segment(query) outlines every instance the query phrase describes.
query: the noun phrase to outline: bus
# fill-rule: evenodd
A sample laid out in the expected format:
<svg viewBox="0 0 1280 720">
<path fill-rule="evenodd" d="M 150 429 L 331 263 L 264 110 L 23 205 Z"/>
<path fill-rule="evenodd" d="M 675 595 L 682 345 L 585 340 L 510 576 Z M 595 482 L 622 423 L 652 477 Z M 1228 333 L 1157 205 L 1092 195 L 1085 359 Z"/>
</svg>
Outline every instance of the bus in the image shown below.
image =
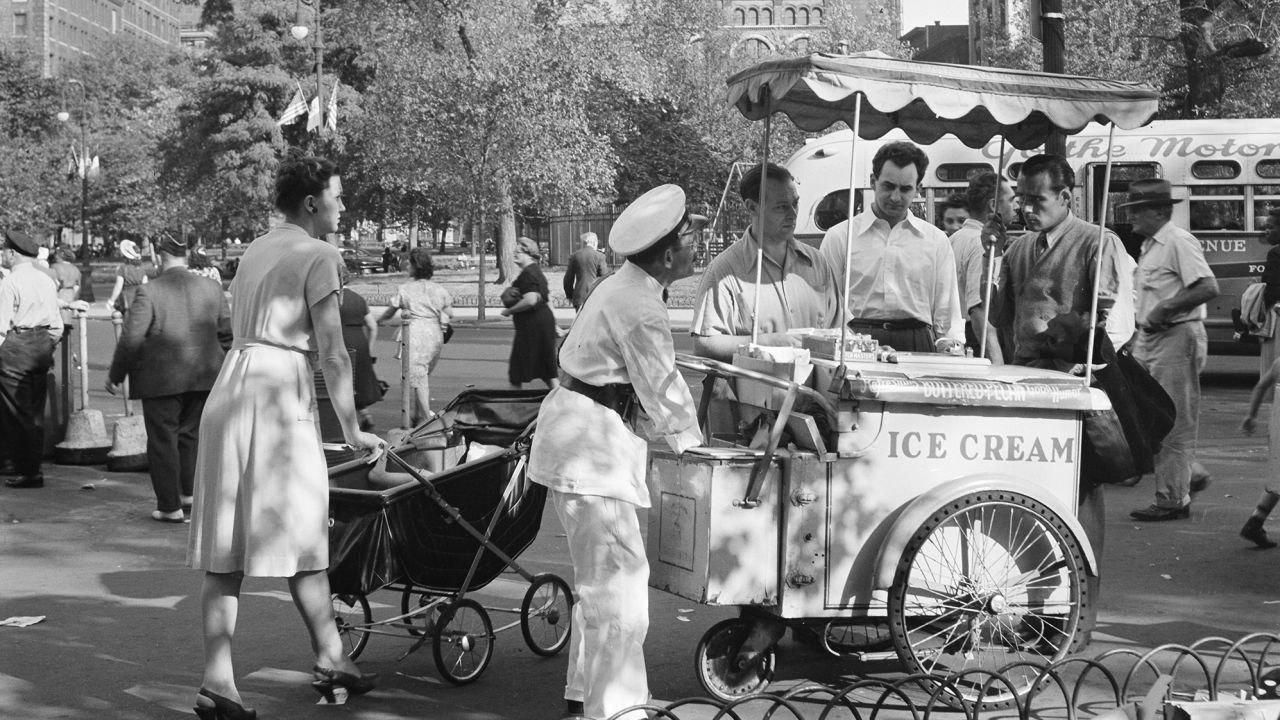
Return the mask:
<svg viewBox="0 0 1280 720">
<path fill-rule="evenodd" d="M 1137 258 L 1143 239 L 1132 232 L 1127 210 L 1114 207 L 1124 201 L 1131 182 L 1156 176 L 1171 182 L 1175 199 L 1173 222 L 1196 235 L 1221 288 L 1221 295 L 1208 305 L 1206 325 L 1211 351 L 1216 354 L 1257 354 L 1257 342 L 1237 331 L 1240 299 L 1246 287 L 1261 276 L 1268 247 L 1263 241 L 1269 208 L 1280 207 L 1280 119 L 1160 120 L 1135 130 L 1115 129 L 1111 150 L 1112 166 L 1105 224 L 1119 235 L 1130 254 Z M 825 231 L 848 216 L 851 130 L 842 130 L 809 141 L 783 164 L 795 176 L 801 199 L 796 238 L 817 246 Z M 949 134 L 924 148 L 931 161 L 914 209 L 917 215 L 939 225 L 947 196 L 966 189 L 969 178 L 980 171 L 995 171 L 1001 159 L 999 138 L 980 148 L 969 148 Z M 1067 156 L 1076 174 L 1075 213 L 1096 223 L 1101 206 L 1108 146 L 1108 127 L 1092 123 L 1081 133 L 1067 137 Z M 897 129 L 876 140 L 857 141 L 858 166 L 856 212 L 869 197 L 871 157 L 885 142 L 908 139 Z M 1022 151 L 1006 145 L 1003 175 L 1014 183 L 1023 161 L 1041 150 Z"/>
</svg>

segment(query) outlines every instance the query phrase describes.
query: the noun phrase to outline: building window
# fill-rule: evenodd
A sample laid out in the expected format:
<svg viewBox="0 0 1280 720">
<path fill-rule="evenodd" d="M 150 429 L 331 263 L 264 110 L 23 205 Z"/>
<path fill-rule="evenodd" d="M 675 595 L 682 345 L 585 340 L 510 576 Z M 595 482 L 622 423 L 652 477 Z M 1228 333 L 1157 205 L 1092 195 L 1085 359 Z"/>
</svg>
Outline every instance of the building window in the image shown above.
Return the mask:
<svg viewBox="0 0 1280 720">
<path fill-rule="evenodd" d="M 785 8 L 783 16 L 785 25 L 794 25 L 796 22 L 796 13 L 795 8 L 791 7 Z"/>
<path fill-rule="evenodd" d="M 773 16 L 772 9 L 768 8 L 764 8 L 762 11 L 762 19 L 764 25 L 773 25 Z"/>
<path fill-rule="evenodd" d="M 752 8 L 749 13 L 750 25 L 754 26 L 758 26 L 760 23 L 760 19 L 759 10 L 755 8 Z"/>
<path fill-rule="evenodd" d="M 823 13 L 822 8 L 818 7 L 814 7 L 812 11 L 811 20 L 811 24 L 818 25 L 822 24 L 823 18 Z"/>
<path fill-rule="evenodd" d="M 13 32 L 13 37 L 26 37 L 28 34 L 28 15 L 24 12 L 14 13 Z"/>
<path fill-rule="evenodd" d="M 810 19 L 809 10 L 806 8 L 801 8 L 799 11 L 799 24 L 808 26 L 810 23 Z"/>
<path fill-rule="evenodd" d="M 741 26 L 745 26 L 746 22 L 746 17 L 745 10 L 741 8 L 734 9 L 734 21 L 736 25 Z"/>
</svg>

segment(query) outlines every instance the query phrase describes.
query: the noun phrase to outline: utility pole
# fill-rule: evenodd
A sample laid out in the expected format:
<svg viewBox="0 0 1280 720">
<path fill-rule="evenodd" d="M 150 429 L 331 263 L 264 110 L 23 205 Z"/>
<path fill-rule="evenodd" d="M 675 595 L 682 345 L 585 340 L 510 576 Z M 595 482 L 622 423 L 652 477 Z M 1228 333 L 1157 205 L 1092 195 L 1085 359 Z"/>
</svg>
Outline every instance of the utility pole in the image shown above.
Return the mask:
<svg viewBox="0 0 1280 720">
<path fill-rule="evenodd" d="M 1040 19 L 1042 32 L 1043 64 L 1043 72 L 1062 74 L 1065 68 L 1064 55 L 1064 33 L 1065 19 L 1062 9 L 1062 0 L 1041 0 L 1041 15 Z M 1054 131 L 1047 137 L 1044 152 L 1066 156 L 1066 136 L 1062 132 Z"/>
</svg>

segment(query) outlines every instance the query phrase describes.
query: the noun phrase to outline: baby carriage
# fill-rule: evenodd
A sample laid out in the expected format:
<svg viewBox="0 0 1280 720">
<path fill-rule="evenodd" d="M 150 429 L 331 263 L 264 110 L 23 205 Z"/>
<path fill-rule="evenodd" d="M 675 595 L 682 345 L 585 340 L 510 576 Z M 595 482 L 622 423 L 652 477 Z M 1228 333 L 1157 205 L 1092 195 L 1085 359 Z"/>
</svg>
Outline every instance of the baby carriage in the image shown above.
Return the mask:
<svg viewBox="0 0 1280 720">
<path fill-rule="evenodd" d="M 336 622 L 352 659 L 362 652 L 372 634 L 407 635 L 418 638 L 402 658 L 429 642 L 440 674 L 455 685 L 476 680 L 492 658 L 494 634 L 519 625 L 527 645 L 540 656 L 554 656 L 568 643 L 573 596 L 567 582 L 553 573 L 532 574 L 514 561 L 538 536 L 547 488 L 527 481 L 524 472 L 536 416 L 545 391 L 467 390 L 452 400 L 437 416 L 412 431 L 403 444 L 393 448 L 375 466 L 341 452 L 329 455 L 330 501 L 330 578 Z M 487 607 L 465 595 L 484 588 L 509 568 L 530 583 L 519 608 Z M 367 596 L 381 589 L 400 593 L 400 615 L 374 622 Z M 519 620 L 495 629 L 489 612 L 518 614 Z"/>
</svg>

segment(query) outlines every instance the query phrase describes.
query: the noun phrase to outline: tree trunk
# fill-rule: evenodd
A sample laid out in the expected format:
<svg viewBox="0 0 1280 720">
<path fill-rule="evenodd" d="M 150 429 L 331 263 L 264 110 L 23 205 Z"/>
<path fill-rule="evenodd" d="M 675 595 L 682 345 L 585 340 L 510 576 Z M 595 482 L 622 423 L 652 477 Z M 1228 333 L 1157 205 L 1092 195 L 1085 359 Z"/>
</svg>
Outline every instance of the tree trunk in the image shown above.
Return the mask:
<svg viewBox="0 0 1280 720">
<path fill-rule="evenodd" d="M 486 302 L 484 253 L 483 249 L 485 220 L 482 216 L 478 223 L 469 218 L 467 224 L 471 234 L 472 248 L 479 248 L 477 267 L 477 324 L 486 320 Z"/>
<path fill-rule="evenodd" d="M 1213 42 L 1214 12 L 1200 0 L 1179 0 L 1181 24 L 1179 36 L 1187 66 L 1187 95 L 1180 114 L 1185 118 L 1195 117 L 1197 109 L 1220 104 L 1225 88 L 1224 65 Z"/>
<path fill-rule="evenodd" d="M 514 205 L 508 181 L 504 178 L 500 185 L 500 232 L 495 248 L 496 263 L 499 270 L 498 284 L 505 284 L 511 282 L 517 276 L 517 270 L 513 256 L 514 245 L 517 238 Z"/>
<path fill-rule="evenodd" d="M 411 212 L 409 234 L 409 248 L 412 249 L 419 247 L 420 241 L 419 239 L 420 227 L 418 208 L 414 206 Z"/>
</svg>

